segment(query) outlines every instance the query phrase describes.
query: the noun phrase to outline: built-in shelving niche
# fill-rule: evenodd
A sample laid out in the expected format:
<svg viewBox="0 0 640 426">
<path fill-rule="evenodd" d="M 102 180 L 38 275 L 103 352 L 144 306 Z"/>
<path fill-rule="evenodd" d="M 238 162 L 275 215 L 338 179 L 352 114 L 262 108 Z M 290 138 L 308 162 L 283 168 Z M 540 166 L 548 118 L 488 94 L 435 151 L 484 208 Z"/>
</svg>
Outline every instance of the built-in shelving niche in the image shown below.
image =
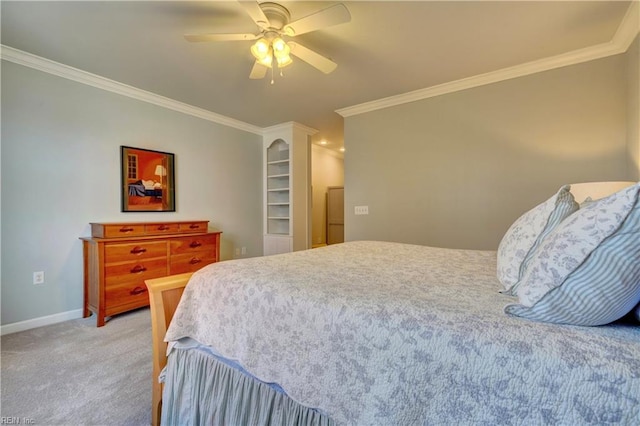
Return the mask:
<svg viewBox="0 0 640 426">
<path fill-rule="evenodd" d="M 267 173 L 266 177 L 267 181 L 267 234 L 284 235 L 290 235 L 290 230 L 291 211 L 290 204 L 290 153 L 289 146 L 283 139 L 276 139 L 267 149 Z"/>
</svg>

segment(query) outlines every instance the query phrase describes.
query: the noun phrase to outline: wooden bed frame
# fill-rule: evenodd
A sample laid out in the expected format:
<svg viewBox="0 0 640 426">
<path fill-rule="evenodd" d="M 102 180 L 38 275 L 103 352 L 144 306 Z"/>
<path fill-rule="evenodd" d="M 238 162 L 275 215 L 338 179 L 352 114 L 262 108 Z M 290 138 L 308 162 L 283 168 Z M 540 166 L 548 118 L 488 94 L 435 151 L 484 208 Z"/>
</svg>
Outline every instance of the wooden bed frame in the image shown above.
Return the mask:
<svg viewBox="0 0 640 426">
<path fill-rule="evenodd" d="M 152 426 L 160 425 L 162 402 L 162 396 L 163 386 L 158 380 L 160 373 L 167 363 L 166 351 L 168 346 L 164 340 L 165 334 L 180 300 L 185 287 L 193 272 L 146 280 L 145 283 L 148 289 L 150 304 L 151 319 L 153 367 L 152 378 Z"/>
</svg>

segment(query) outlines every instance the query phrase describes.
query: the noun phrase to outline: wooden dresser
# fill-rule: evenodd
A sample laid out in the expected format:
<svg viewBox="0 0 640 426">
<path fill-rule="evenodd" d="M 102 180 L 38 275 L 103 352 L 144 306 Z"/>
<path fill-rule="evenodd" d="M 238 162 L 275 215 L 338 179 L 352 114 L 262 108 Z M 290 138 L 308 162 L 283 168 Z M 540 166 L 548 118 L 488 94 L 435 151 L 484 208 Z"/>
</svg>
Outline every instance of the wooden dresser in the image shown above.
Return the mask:
<svg viewBox="0 0 640 426">
<path fill-rule="evenodd" d="M 165 222 L 91 223 L 91 237 L 82 237 L 84 262 L 84 301 L 83 316 L 88 317 L 92 310 L 97 316 L 97 327 L 103 326 L 106 317 L 149 305 L 149 298 L 144 280 L 195 271 L 220 259 L 220 232 L 208 232 L 208 221 L 178 221 Z"/>
</svg>

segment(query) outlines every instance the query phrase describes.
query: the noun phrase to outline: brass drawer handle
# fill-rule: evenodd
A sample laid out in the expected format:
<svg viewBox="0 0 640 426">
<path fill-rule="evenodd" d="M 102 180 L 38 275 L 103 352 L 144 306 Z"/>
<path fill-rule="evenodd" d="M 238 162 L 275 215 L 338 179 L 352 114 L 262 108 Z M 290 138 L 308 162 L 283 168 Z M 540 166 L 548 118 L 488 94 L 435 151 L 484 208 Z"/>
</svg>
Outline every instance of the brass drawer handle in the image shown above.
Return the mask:
<svg viewBox="0 0 640 426">
<path fill-rule="evenodd" d="M 129 293 L 133 295 L 138 295 L 143 293 L 147 291 L 145 288 L 138 286 L 137 286 Z"/>
<path fill-rule="evenodd" d="M 194 224 L 192 224 L 188 227 L 191 229 L 199 229 L 200 227 L 201 226 Z"/>
<path fill-rule="evenodd" d="M 140 265 L 136 265 L 134 268 L 132 268 L 130 272 L 133 273 L 140 273 L 145 271 L 148 269 L 145 267 Z"/>
<path fill-rule="evenodd" d="M 198 241 L 195 241 L 191 242 L 189 246 L 192 248 L 196 248 L 201 246 L 202 244 Z"/>
<path fill-rule="evenodd" d="M 202 260 L 196 257 L 195 257 L 190 260 L 190 264 L 194 265 L 195 264 L 201 263 L 202 261 Z"/>
<path fill-rule="evenodd" d="M 130 253 L 135 254 L 145 253 L 147 250 L 138 246 L 135 246 L 130 252 Z"/>
<path fill-rule="evenodd" d="M 131 227 L 124 227 L 120 228 L 119 232 L 125 233 L 130 232 L 132 232 L 134 229 Z"/>
<path fill-rule="evenodd" d="M 166 225 L 162 225 L 157 228 L 157 229 L 161 231 L 164 231 L 170 229 L 170 227 Z"/>
</svg>

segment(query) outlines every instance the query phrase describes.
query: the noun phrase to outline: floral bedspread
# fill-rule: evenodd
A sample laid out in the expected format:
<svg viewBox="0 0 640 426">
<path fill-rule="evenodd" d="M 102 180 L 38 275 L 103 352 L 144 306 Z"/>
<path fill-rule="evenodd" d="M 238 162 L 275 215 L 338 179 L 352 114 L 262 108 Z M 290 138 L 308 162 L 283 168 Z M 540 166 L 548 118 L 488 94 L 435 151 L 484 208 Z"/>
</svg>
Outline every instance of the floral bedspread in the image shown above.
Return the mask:
<svg viewBox="0 0 640 426">
<path fill-rule="evenodd" d="M 499 293 L 495 252 L 445 249 L 386 242 L 359 241 L 282 255 L 221 262 L 199 270 L 189 283 L 166 336 L 167 342 L 189 337 L 212 348 L 221 355 L 237 362 L 261 381 L 279 384 L 292 399 L 328 414 L 337 424 L 354 425 L 489 424 L 640 424 L 640 327 L 631 323 L 589 328 L 538 323 L 504 314 L 503 307 L 515 299 Z"/>
</svg>

